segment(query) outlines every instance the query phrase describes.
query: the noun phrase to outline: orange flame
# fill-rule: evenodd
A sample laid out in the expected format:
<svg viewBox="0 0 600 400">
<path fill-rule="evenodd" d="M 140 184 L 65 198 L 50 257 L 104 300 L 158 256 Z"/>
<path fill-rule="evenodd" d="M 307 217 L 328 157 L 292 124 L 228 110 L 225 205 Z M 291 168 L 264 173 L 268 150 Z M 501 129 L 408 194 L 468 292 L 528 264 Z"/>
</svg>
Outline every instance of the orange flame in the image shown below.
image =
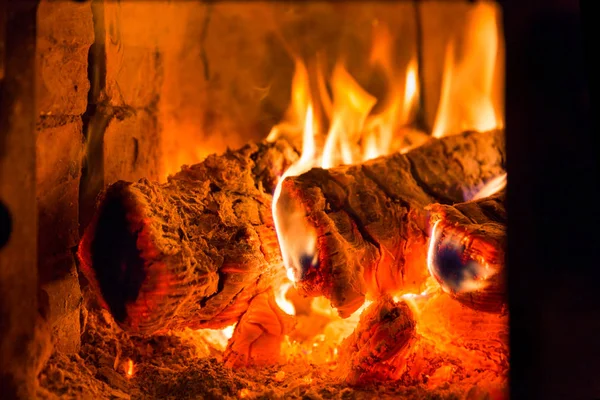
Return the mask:
<svg viewBox="0 0 600 400">
<path fill-rule="evenodd" d="M 474 5 L 468 16 L 464 41 L 462 46 L 458 49 L 458 41 L 456 37 L 447 44 L 441 97 L 435 121 L 433 132 L 433 137 L 441 137 L 446 135 L 459 133 L 468 130 L 484 131 L 503 127 L 503 119 L 500 110 L 501 99 L 498 93 L 498 82 L 494 79 L 498 61 L 500 45 L 499 30 L 497 23 L 499 10 L 495 4 L 486 2 L 479 2 Z M 459 60 L 455 57 L 457 50 L 463 53 Z"/>
</svg>

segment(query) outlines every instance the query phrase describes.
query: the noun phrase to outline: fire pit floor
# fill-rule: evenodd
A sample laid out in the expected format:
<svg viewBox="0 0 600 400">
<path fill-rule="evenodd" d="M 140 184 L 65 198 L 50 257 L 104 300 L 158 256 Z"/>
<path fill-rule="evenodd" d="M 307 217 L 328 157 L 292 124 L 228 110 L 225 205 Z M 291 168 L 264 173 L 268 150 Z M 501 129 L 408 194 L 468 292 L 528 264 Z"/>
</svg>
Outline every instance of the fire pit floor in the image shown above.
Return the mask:
<svg viewBox="0 0 600 400">
<path fill-rule="evenodd" d="M 233 399 L 239 398 L 256 399 L 369 399 L 373 398 L 392 399 L 402 398 L 415 399 L 486 399 L 490 395 L 475 387 L 469 388 L 463 384 L 449 384 L 433 389 L 420 385 L 406 386 L 398 382 L 354 387 L 341 383 L 331 376 L 327 367 L 295 362 L 277 367 L 259 368 L 229 369 L 222 363 L 220 351 L 206 342 L 175 335 L 144 337 L 129 336 L 116 326 L 107 312 L 99 310 L 85 313 L 86 324 L 79 354 L 67 355 L 58 352 L 53 354 L 40 376 L 37 398 L 44 399 Z"/>
</svg>

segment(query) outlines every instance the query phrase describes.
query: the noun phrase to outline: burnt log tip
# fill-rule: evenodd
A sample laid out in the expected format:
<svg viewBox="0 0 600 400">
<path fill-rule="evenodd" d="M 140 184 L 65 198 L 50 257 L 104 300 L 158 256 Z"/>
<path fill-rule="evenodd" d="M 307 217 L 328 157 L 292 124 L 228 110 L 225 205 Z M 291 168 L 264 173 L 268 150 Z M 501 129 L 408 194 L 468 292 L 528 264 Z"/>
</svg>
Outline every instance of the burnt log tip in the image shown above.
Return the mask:
<svg viewBox="0 0 600 400">
<path fill-rule="evenodd" d="M 428 260 L 429 271 L 442 287 L 443 290 L 456 300 L 473 309 L 486 312 L 497 313 L 505 312 L 507 303 L 506 294 L 506 274 L 505 261 L 506 229 L 503 208 L 499 210 L 497 199 L 486 199 L 476 202 L 470 202 L 452 206 L 436 204 L 428 207 L 431 214 L 431 221 L 434 227 L 432 231 Z M 494 209 L 494 213 L 490 213 L 489 208 Z"/>
<path fill-rule="evenodd" d="M 148 281 L 148 254 L 159 254 L 148 238 L 149 225 L 137 208 L 132 193 L 128 190 L 132 184 L 128 182 L 119 181 L 109 187 L 100 198 L 98 210 L 83 236 L 78 249 L 78 256 L 82 272 L 88 279 L 93 290 L 97 293 L 101 305 L 109 310 L 118 324 L 136 328 L 143 323 L 142 318 L 150 313 L 150 309 L 159 303 L 157 292 L 168 282 L 156 282 L 152 283 Z M 161 268 L 160 260 L 154 260 L 153 269 Z M 128 306 L 135 303 L 136 310 L 128 310 Z M 142 295 L 147 301 L 138 301 Z"/>
</svg>

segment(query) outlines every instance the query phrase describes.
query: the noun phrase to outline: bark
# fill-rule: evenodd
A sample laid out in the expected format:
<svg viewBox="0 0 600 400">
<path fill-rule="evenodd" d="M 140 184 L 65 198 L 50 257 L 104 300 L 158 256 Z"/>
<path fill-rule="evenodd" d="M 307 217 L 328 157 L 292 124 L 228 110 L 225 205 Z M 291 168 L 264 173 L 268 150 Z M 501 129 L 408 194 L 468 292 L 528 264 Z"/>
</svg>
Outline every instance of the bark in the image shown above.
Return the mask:
<svg viewBox="0 0 600 400">
<path fill-rule="evenodd" d="M 383 297 L 367 308 L 361 315 L 359 323 L 355 331 L 342 342 L 339 362 L 336 374 L 350 384 L 358 384 L 399 379 L 404 363 L 404 354 L 416 337 L 416 323 L 413 317 L 413 313 L 405 302 L 396 303 L 391 297 Z"/>
<path fill-rule="evenodd" d="M 444 290 L 457 300 L 473 309 L 490 312 L 501 312 L 506 309 L 507 301 L 506 297 L 505 266 L 506 228 L 507 217 L 504 205 L 505 193 L 503 191 L 487 198 L 453 205 L 434 204 L 430 207 L 431 221 L 435 227 L 431 237 L 432 242 L 429 251 L 429 269 Z"/>
<path fill-rule="evenodd" d="M 272 143 L 250 144 L 237 151 L 229 151 L 220 156 L 212 155 L 203 162 L 190 167 L 186 166 L 163 185 L 143 179 L 135 183 L 120 181 L 110 186 L 102 195 L 92 222 L 85 230 L 78 252 L 81 268 L 105 306 L 122 328 L 132 332 L 148 334 L 175 328 L 219 328 L 238 321 L 253 297 L 266 290 L 281 271 L 281 257 L 271 214 L 272 193 L 279 176 L 299 156 L 285 140 Z"/>
<path fill-rule="evenodd" d="M 286 178 L 276 210 L 282 229 L 283 245 L 290 250 L 286 262 L 294 271 L 299 288 L 308 295 L 324 295 L 330 299 L 342 317 L 347 317 L 362 305 L 368 293 L 375 296 L 400 290 L 417 290 L 427 277 L 426 258 L 429 224 L 426 206 L 436 203 L 451 204 L 464 201 L 489 180 L 505 172 L 505 152 L 503 131 L 493 131 L 483 133 L 469 132 L 432 141 L 405 154 L 393 154 L 357 165 L 337 167 L 327 170 L 316 168 L 300 176 Z M 300 222 L 292 216 L 301 215 Z"/>
</svg>

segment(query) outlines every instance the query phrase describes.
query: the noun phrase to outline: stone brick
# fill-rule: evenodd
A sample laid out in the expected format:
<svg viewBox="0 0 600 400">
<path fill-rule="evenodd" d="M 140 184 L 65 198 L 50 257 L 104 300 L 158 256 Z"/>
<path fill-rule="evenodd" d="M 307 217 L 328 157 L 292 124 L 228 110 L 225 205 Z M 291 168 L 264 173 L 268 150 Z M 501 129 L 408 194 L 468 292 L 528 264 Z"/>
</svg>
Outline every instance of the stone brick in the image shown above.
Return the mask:
<svg viewBox="0 0 600 400">
<path fill-rule="evenodd" d="M 42 0 L 38 7 L 37 46 L 38 82 L 38 91 L 37 98 L 39 113 L 43 115 L 76 115 L 81 114 L 86 110 L 89 85 L 87 69 L 88 51 L 94 40 L 94 30 L 90 2 L 71 2 Z"/>
<path fill-rule="evenodd" d="M 159 132 L 156 117 L 152 114 L 142 110 L 133 111 L 128 115 L 113 118 L 109 123 L 104 135 L 104 177 L 106 186 L 118 180 L 135 181 L 143 177 L 156 180 L 158 176 L 160 156 L 159 143 Z"/>
<path fill-rule="evenodd" d="M 132 107 L 137 109 L 151 107 L 155 104 L 161 91 L 162 79 L 161 53 L 165 46 L 164 35 L 168 36 L 169 24 L 175 25 L 179 22 L 174 18 L 169 20 L 169 11 L 172 7 L 163 2 L 104 2 L 104 18 L 106 37 L 105 41 L 106 55 L 106 85 L 105 92 L 110 105 Z"/>
<path fill-rule="evenodd" d="M 78 215 L 79 181 L 81 176 L 82 160 L 84 149 L 81 118 L 76 117 L 43 117 L 37 125 L 36 157 L 36 164 L 37 196 L 39 217 L 38 224 L 38 247 L 40 271 L 42 276 L 46 275 L 44 264 L 47 257 L 64 252 L 77 244 L 78 240 Z"/>
<path fill-rule="evenodd" d="M 52 338 L 57 350 L 67 353 L 75 353 L 79 350 L 80 342 L 81 324 L 80 319 L 82 296 L 73 257 L 69 252 L 53 260 L 58 269 L 68 271 L 68 273 L 60 278 L 49 281 L 42 284 L 41 289 L 40 303 L 42 304 L 42 309 L 52 333 Z"/>
</svg>

